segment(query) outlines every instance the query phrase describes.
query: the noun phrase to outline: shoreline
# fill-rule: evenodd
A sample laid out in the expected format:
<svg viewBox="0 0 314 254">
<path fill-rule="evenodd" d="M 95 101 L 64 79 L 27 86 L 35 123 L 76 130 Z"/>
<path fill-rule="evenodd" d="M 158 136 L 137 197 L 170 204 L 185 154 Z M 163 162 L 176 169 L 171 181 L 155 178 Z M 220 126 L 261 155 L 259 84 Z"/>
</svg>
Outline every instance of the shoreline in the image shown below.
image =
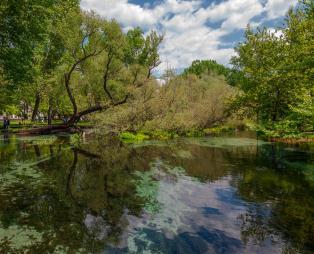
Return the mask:
<svg viewBox="0 0 314 254">
<path fill-rule="evenodd" d="M 129 142 L 147 140 L 165 140 L 174 139 L 180 137 L 211 137 L 218 136 L 226 134 L 232 134 L 242 132 L 237 130 L 217 132 L 209 133 L 203 130 L 197 131 L 192 130 L 185 133 L 180 133 L 167 131 L 145 132 L 125 132 L 117 133 L 117 136 L 123 141 Z M 305 137 L 307 136 L 299 137 L 269 137 L 262 135 L 257 135 L 257 137 L 263 140 L 266 140 L 270 142 L 275 142 L 295 145 L 299 144 L 310 143 L 314 143 L 314 137 Z M 38 136 L 43 136 L 48 134 L 31 134 L 27 131 L 30 129 L 20 129 L 11 128 L 7 132 L 0 128 L 0 134 L 3 135 L 7 134 L 10 135 L 27 136 L 31 135 Z M 83 131 L 93 129 L 86 126 L 80 126 L 79 130 Z M 69 129 L 68 131 L 63 132 L 71 134 L 78 132 L 73 132 L 73 129 Z M 55 132 L 50 134 L 56 134 Z"/>
</svg>

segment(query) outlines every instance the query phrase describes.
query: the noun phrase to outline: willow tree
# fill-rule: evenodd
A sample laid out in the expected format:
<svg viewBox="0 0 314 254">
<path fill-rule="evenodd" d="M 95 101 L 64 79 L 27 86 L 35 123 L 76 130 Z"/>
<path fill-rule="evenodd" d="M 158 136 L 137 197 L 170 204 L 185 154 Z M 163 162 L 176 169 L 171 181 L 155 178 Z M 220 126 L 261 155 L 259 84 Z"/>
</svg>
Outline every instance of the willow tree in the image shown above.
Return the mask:
<svg viewBox="0 0 314 254">
<path fill-rule="evenodd" d="M 163 37 L 154 32 L 146 36 L 138 28 L 125 34 L 119 24 L 115 20 L 110 21 L 104 20 L 92 12 L 82 12 L 78 13 L 74 11 L 68 14 L 66 20 L 58 24 L 59 34 L 62 35 L 64 48 L 63 63 L 58 69 L 62 74 L 62 84 L 66 93 L 65 93 L 72 108 L 72 111 L 68 121 L 62 125 L 31 130 L 32 133 L 43 133 L 61 130 L 69 128 L 73 126 L 83 117 L 92 113 L 109 109 L 127 103 L 132 97 L 133 90 L 143 86 L 151 79 L 152 70 L 160 64 L 159 60 L 158 49 Z M 135 43 L 138 41 L 142 43 Z"/>
</svg>

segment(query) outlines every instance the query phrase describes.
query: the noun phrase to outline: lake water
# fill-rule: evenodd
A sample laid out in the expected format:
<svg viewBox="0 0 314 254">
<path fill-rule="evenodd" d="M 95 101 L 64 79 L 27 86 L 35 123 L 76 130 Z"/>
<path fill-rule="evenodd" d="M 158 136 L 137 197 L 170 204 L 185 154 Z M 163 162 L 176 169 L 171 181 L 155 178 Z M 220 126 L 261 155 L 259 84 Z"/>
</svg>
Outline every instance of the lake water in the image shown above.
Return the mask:
<svg viewBox="0 0 314 254">
<path fill-rule="evenodd" d="M 178 139 L 169 141 L 150 141 L 134 144 L 124 144 L 116 140 L 103 141 L 99 138 L 89 138 L 80 143 L 75 138 L 50 136 L 44 137 L 14 137 L 4 140 L 0 137 L 0 253 L 183 253 L 244 254 L 265 253 L 269 254 L 282 253 L 314 253 L 314 145 L 291 146 L 266 142 L 256 139 L 254 135 L 240 134 L 235 136 Z"/>
</svg>

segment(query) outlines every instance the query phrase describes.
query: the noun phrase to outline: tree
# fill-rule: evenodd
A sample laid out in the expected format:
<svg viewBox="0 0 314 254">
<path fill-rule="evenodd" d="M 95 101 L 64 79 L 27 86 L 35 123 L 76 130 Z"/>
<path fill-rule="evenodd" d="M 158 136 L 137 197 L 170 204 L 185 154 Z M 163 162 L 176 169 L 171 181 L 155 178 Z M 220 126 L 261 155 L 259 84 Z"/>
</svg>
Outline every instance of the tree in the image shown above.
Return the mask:
<svg viewBox="0 0 314 254">
<path fill-rule="evenodd" d="M 296 119 L 291 118 L 293 111 L 301 105 L 314 100 L 309 100 L 309 96 L 313 99 L 313 46 L 314 42 L 313 29 L 313 4 L 309 1 L 303 1 L 296 10 L 290 10 L 287 16 L 285 27 L 279 28 L 277 32 L 272 32 L 266 27 L 259 28 L 255 31 L 248 27 L 245 34 L 245 41 L 236 48 L 237 56 L 233 57 L 232 62 L 234 72 L 239 73 L 237 82 L 243 92 L 236 102 L 239 108 L 245 108 L 247 112 L 256 117 L 259 123 L 266 125 L 280 124 L 290 119 L 293 123 L 293 127 L 302 130 L 304 126 L 301 122 L 297 123 Z M 278 36 L 279 31 L 282 35 Z"/>
<path fill-rule="evenodd" d="M 72 106 L 72 111 L 70 119 L 65 125 L 34 130 L 31 132 L 44 132 L 55 131 L 69 128 L 76 124 L 81 118 L 94 112 L 106 110 L 110 108 L 124 104 L 132 97 L 132 91 L 146 84 L 151 77 L 151 71 L 159 64 L 158 47 L 163 38 L 153 31 L 146 37 L 137 29 L 132 33 L 136 36 L 130 36 L 131 32 L 127 35 L 123 33 L 120 26 L 117 22 L 103 20 L 92 12 L 83 12 L 79 13 L 73 12 L 68 14 L 65 21 L 60 24 L 59 30 L 65 50 L 63 57 L 64 64 L 59 68 L 63 73 L 62 82 L 66 91 L 67 96 Z M 134 38 L 143 42 L 140 47 L 134 42 Z M 136 52 L 134 55 L 128 52 Z"/>
<path fill-rule="evenodd" d="M 190 74 L 185 76 L 174 76 L 161 86 L 155 80 L 137 90 L 133 95 L 134 99 L 129 104 L 122 106 L 118 109 L 105 112 L 99 116 L 99 128 L 102 133 L 128 131 L 146 131 L 149 133 L 157 133 L 160 131 L 165 131 L 179 133 L 186 133 L 192 130 L 200 130 L 210 127 L 227 119 L 226 108 L 227 110 L 227 102 L 233 98 L 237 93 L 237 89 L 228 85 L 223 76 L 211 75 L 203 75 L 201 79 L 194 75 Z"/>
<path fill-rule="evenodd" d="M 185 75 L 190 74 L 194 74 L 200 77 L 203 75 L 213 74 L 222 75 L 226 77 L 228 76 L 230 70 L 226 67 L 220 64 L 219 64 L 214 60 L 196 60 L 194 61 L 193 61 L 191 66 L 185 69 L 184 72 Z"/>
<path fill-rule="evenodd" d="M 5 92 L 3 97 L 8 98 L 6 106 L 13 105 L 18 108 L 22 104 L 28 107 L 34 100 L 32 120 L 34 120 L 38 112 L 43 97 L 49 86 L 48 82 L 54 74 L 53 73 L 54 69 L 58 66 L 64 50 L 62 43 L 56 29 L 58 23 L 62 22 L 67 12 L 73 10 L 80 11 L 78 0 L 71 0 L 63 1 L 59 0 L 53 1 L 43 1 L 39 0 L 31 1 L 8 1 L 4 0 L 0 4 L 0 68 L 3 79 L 1 86 Z"/>
</svg>

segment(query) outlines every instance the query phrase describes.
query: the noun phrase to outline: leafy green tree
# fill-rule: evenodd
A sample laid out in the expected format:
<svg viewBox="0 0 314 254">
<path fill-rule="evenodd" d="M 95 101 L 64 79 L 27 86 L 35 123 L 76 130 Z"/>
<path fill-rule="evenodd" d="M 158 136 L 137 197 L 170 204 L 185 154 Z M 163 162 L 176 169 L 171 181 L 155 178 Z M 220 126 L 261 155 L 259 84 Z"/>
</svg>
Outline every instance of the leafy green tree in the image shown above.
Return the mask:
<svg viewBox="0 0 314 254">
<path fill-rule="evenodd" d="M 33 104 L 33 120 L 38 113 L 40 105 L 44 95 L 50 91 L 48 81 L 52 78 L 54 69 L 59 65 L 64 51 L 61 38 L 57 31 L 58 24 L 63 21 L 67 13 L 73 10 L 80 11 L 78 0 L 71 0 L 63 1 L 59 0 L 53 1 L 43 1 L 39 0 L 31 1 L 9 1 L 3 0 L 0 4 L 0 67 L 2 78 L 1 82 L 2 96 L 5 100 L 6 107 L 13 105 L 18 108 L 22 105 L 28 107 Z"/>
<path fill-rule="evenodd" d="M 63 44 L 62 31 L 57 28 L 65 21 L 66 14 L 70 11 L 79 14 L 80 10 L 79 5 L 77 0 L 68 0 L 70 1 L 57 2 L 51 12 L 51 18 L 50 22 L 46 28 L 46 36 L 42 41 L 38 43 L 35 49 L 33 65 L 35 72 L 32 83 L 30 84 L 30 89 L 34 90 L 34 97 L 35 102 L 33 107 L 32 120 L 35 120 L 39 110 L 41 102 L 46 102 L 48 105 L 48 121 L 51 122 L 51 112 L 54 99 L 53 86 L 58 85 L 54 82 L 58 67 L 62 64 L 64 60 L 63 56 L 65 51 L 65 48 Z"/>
<path fill-rule="evenodd" d="M 194 61 L 193 61 L 191 66 L 184 70 L 184 74 L 194 74 L 200 77 L 203 75 L 213 74 L 222 75 L 226 77 L 228 76 L 230 70 L 226 67 L 220 64 L 219 64 L 214 60 L 196 60 Z"/>
<path fill-rule="evenodd" d="M 267 27 L 259 28 L 255 31 L 248 26 L 245 35 L 245 41 L 236 48 L 237 56 L 233 57 L 232 62 L 235 72 L 239 74 L 237 82 L 243 92 L 235 103 L 240 108 L 244 108 L 246 113 L 257 118 L 258 122 L 266 126 L 279 125 L 282 123 L 283 128 L 291 128 L 298 130 L 313 129 L 313 119 L 311 125 L 307 119 L 308 114 L 301 110 L 297 110 L 305 106 L 311 108 L 313 104 L 313 63 L 314 59 L 313 54 L 314 37 L 313 28 L 313 3 L 310 1 L 303 1 L 296 10 L 290 10 L 287 16 L 285 26 L 272 33 Z M 301 121 L 301 111 L 305 113 L 303 119 L 307 121 L 307 124 Z M 296 118 L 296 111 L 299 115 L 298 120 Z M 278 32 L 282 34 L 279 37 Z"/>
<path fill-rule="evenodd" d="M 63 21 L 57 28 L 57 32 L 61 37 L 62 44 L 64 48 L 61 60 L 57 69 L 57 72 L 60 77 L 59 81 L 63 86 L 67 99 L 72 107 L 72 110 L 70 118 L 66 125 L 34 130 L 36 132 L 48 132 L 52 130 L 68 128 L 72 126 L 85 116 L 95 112 L 105 110 L 123 104 L 132 99 L 133 90 L 145 85 L 151 78 L 151 73 L 154 68 L 159 65 L 158 47 L 163 37 L 154 32 L 145 37 L 142 32 L 137 29 L 127 35 L 123 33 L 119 24 L 114 21 L 107 21 L 102 19 L 92 12 L 78 12 L 74 10 L 68 12 Z M 134 41 L 139 39 L 140 45 Z"/>
</svg>

